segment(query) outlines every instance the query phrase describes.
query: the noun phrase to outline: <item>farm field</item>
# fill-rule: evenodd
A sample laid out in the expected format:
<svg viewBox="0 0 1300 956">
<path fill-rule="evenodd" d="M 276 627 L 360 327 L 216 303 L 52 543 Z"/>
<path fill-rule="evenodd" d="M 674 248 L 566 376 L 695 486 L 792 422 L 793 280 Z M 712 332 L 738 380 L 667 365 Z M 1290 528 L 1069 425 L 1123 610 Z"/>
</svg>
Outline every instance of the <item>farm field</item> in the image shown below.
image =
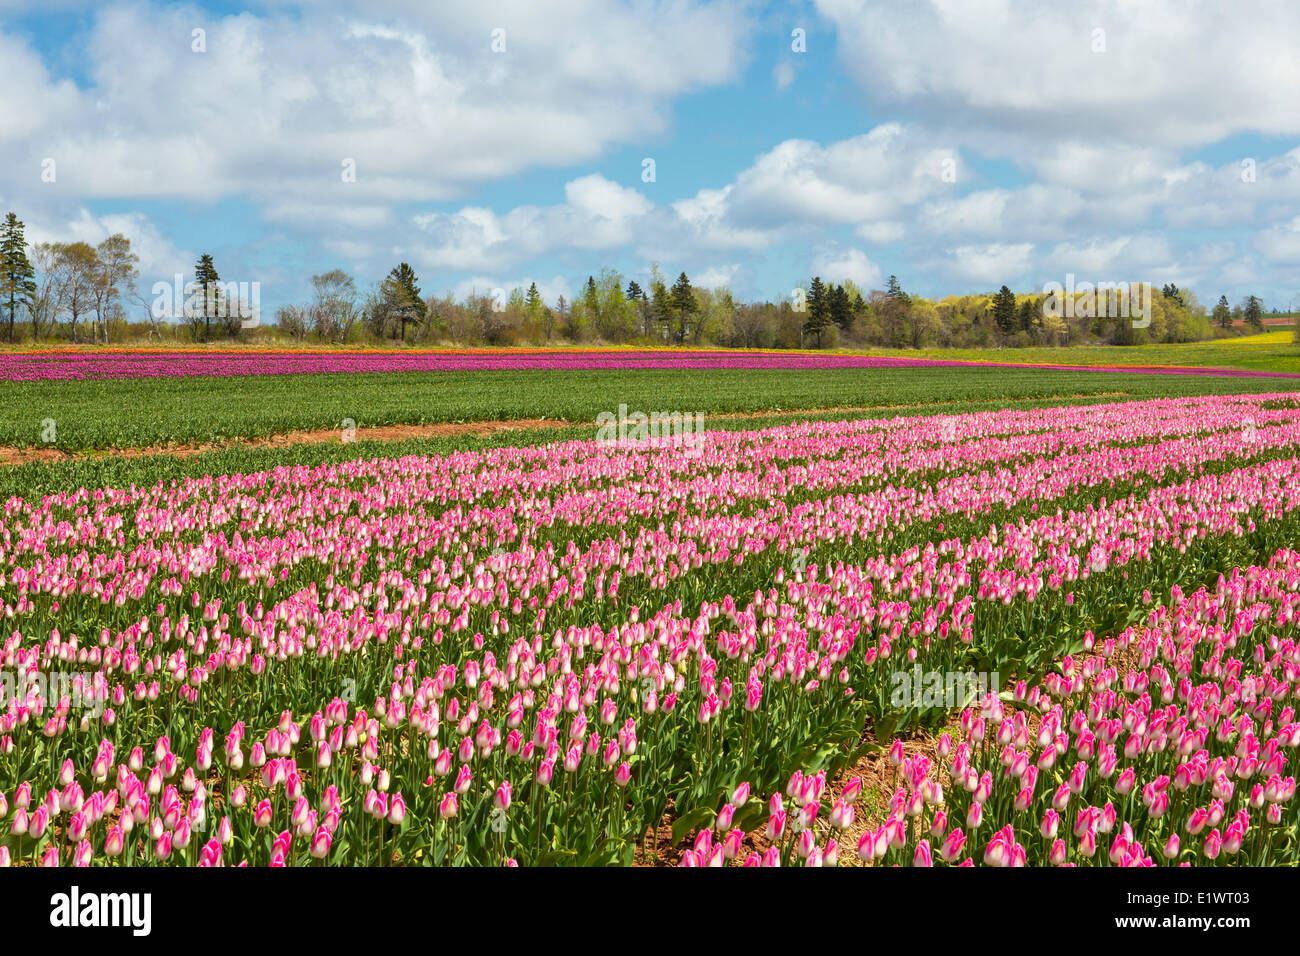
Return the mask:
<svg viewBox="0 0 1300 956">
<path fill-rule="evenodd" d="M 1168 370 L 1120 371 L 1052 369 L 843 355 L 747 353 L 583 352 L 536 354 L 401 353 L 231 357 L 231 353 L 199 353 L 180 377 L 159 377 L 159 370 L 176 369 L 178 362 L 137 352 L 91 356 L 70 371 L 55 358 L 37 374 L 25 358 L 0 357 L 0 400 L 16 412 L 0 420 L 0 446 L 69 452 L 222 442 L 237 438 L 262 438 L 299 430 L 341 431 L 348 421 L 361 432 L 368 428 L 449 423 L 549 420 L 590 426 L 601 413 L 628 408 L 719 415 L 846 410 L 958 410 L 990 403 L 1028 403 L 1240 393 L 1286 387 L 1275 367 L 1205 375 L 1172 374 Z M 98 367 L 106 377 L 64 379 Z M 417 370 L 386 371 L 410 362 Z M 256 373 L 277 362 L 275 374 Z"/>
<path fill-rule="evenodd" d="M 228 440 L 305 428 L 559 418 L 564 427 L 263 448 L 237 442 L 196 456 L 107 454 L 0 468 L 0 602 L 10 623 L 0 653 L 0 865 L 1053 865 L 1300 864 L 1300 805 L 1294 800 L 1300 592 L 1300 399 L 1286 378 L 1004 368 L 888 367 L 513 369 L 3 381 L 0 393 L 35 420 L 0 426 L 4 445 L 31 445 L 41 419 L 54 418 L 61 452 Z M 598 438 L 595 418 L 620 406 L 722 415 L 702 435 L 615 443 Z"/>
<path fill-rule="evenodd" d="M 1188 343 L 1118 347 L 1110 346 L 1080 346 L 1057 348 L 1034 347 L 1011 350 L 993 349 L 950 349 L 920 350 L 912 354 L 928 357 L 980 362 L 1014 361 L 1038 365 L 1068 365 L 1102 367 L 1143 366 L 1160 366 L 1190 368 L 1211 368 L 1290 373 L 1300 373 L 1300 346 L 1294 344 L 1292 331 L 1288 329 L 1226 339 Z"/>
</svg>

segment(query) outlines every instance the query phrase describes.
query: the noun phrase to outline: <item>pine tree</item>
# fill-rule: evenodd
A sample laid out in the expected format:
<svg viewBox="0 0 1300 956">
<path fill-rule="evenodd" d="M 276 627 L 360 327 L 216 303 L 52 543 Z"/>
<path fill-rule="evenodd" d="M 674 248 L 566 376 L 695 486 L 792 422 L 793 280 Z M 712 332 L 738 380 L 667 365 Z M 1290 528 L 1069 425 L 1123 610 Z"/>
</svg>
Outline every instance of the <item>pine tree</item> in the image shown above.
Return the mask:
<svg viewBox="0 0 1300 956">
<path fill-rule="evenodd" d="M 885 334 L 885 344 L 894 347 L 904 346 L 908 343 L 911 320 L 912 304 L 911 299 L 902 288 L 896 276 L 890 274 L 882 314 L 882 330 Z"/>
<path fill-rule="evenodd" d="M 1221 295 L 1213 310 L 1213 319 L 1222 328 L 1227 329 L 1231 327 L 1233 318 L 1231 307 L 1225 295 Z"/>
<path fill-rule="evenodd" d="M 803 327 L 803 333 L 816 336 L 817 348 L 821 347 L 822 333 L 828 322 L 829 305 L 828 296 L 825 285 L 819 276 L 815 276 L 811 281 L 806 298 L 806 317 Z"/>
<path fill-rule="evenodd" d="M 1263 304 L 1261 300 L 1255 295 L 1249 295 L 1245 301 L 1243 311 L 1244 316 L 1246 323 L 1256 330 L 1262 330 L 1263 326 L 1262 318 Z"/>
<path fill-rule="evenodd" d="M 1034 299 L 1028 297 L 1021 305 L 1019 311 L 1019 326 L 1021 330 L 1028 332 L 1034 331 L 1041 323 L 1041 314 Z"/>
<path fill-rule="evenodd" d="M 36 292 L 35 271 L 27 257 L 24 235 L 24 225 L 13 212 L 8 212 L 0 230 L 0 300 L 8 305 L 9 341 L 14 341 L 16 311 L 19 305 L 30 306 Z"/>
<path fill-rule="evenodd" d="M 1015 294 L 1004 284 L 993 298 L 992 309 L 994 321 L 1003 335 L 1010 335 L 1016 330 L 1017 318 Z"/>
<path fill-rule="evenodd" d="M 561 294 L 557 299 L 555 313 L 556 323 L 562 332 L 567 334 L 570 322 L 569 315 L 570 310 L 569 305 L 565 297 Z"/>
<path fill-rule="evenodd" d="M 423 318 L 425 309 L 418 278 L 409 264 L 402 262 L 389 273 L 388 280 L 390 291 L 391 306 L 400 323 L 400 337 L 405 342 L 405 329 L 408 323 L 418 325 Z"/>
<path fill-rule="evenodd" d="M 891 274 L 888 280 L 886 296 L 890 300 L 902 302 L 911 304 L 909 298 L 903 290 L 896 276 Z"/>
<path fill-rule="evenodd" d="M 211 318 L 219 314 L 221 293 L 219 276 L 211 254 L 202 254 L 195 266 L 195 281 L 202 295 L 203 309 L 202 316 L 204 320 L 205 340 L 211 339 Z"/>
<path fill-rule="evenodd" d="M 699 306 L 686 273 L 682 271 L 675 282 L 669 295 L 669 303 L 677 323 L 677 338 L 679 343 L 684 342 L 688 331 L 689 321 L 699 310 Z"/>
<path fill-rule="evenodd" d="M 847 331 L 853 322 L 854 312 L 849 294 L 843 285 L 837 285 L 830 293 L 830 318 L 840 330 Z"/>
<path fill-rule="evenodd" d="M 651 316 L 649 298 L 644 289 L 634 280 L 629 280 L 626 291 L 626 298 L 632 303 L 633 307 L 639 314 L 641 318 L 642 334 L 649 339 L 651 333 Z"/>
<path fill-rule="evenodd" d="M 670 333 L 673 316 L 669 293 L 663 281 L 655 281 L 652 286 L 650 313 L 654 321 L 662 323 L 664 328 L 664 338 Z"/>
</svg>

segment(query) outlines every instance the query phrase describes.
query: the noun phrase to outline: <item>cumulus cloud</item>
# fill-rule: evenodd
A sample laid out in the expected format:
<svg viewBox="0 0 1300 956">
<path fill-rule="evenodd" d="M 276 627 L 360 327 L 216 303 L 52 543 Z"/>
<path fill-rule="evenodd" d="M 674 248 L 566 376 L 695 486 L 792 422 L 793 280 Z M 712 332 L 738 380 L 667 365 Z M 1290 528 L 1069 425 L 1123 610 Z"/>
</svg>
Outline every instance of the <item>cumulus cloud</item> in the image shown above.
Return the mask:
<svg viewBox="0 0 1300 956">
<path fill-rule="evenodd" d="M 1281 136 L 1300 134 L 1300 112 L 1294 107 L 1294 90 L 1300 86 L 1300 61 L 1294 56 L 1294 38 L 1300 34 L 1300 6 L 1248 0 L 1225 6 L 1179 2 L 1119 4 L 1106 0 L 1045 4 L 1030 0 L 925 0 L 907 5 L 870 0 L 814 0 L 818 11 L 836 26 L 840 61 L 872 100 L 932 116 L 942 113 L 949 124 L 1031 134 L 1039 143 L 1059 136 L 1083 144 L 1101 138 L 1140 147 L 1170 148 L 1206 145 L 1245 131 Z"/>
<path fill-rule="evenodd" d="M 1300 214 L 1288 223 L 1262 231 L 1256 239 L 1255 248 L 1270 261 L 1300 264 Z"/>
<path fill-rule="evenodd" d="M 413 219 L 423 236 L 417 243 L 421 259 L 437 267 L 465 269 L 499 269 L 552 249 L 598 250 L 631 249 L 648 258 L 666 258 L 724 250 L 762 251 L 788 239 L 812 237 L 825 225 L 852 225 L 863 238 L 892 242 L 903 233 L 897 218 L 921 200 L 951 188 L 942 176 L 945 160 L 959 167 L 960 159 L 953 151 L 930 145 L 891 123 L 856 137 L 823 146 L 807 140 L 789 140 L 758 156 L 752 165 L 738 173 L 734 181 L 658 207 L 639 191 L 594 174 L 567 182 L 564 202 L 549 206 L 519 206 L 500 214 L 485 207 L 467 206 L 453 213 L 420 214 Z"/>
<path fill-rule="evenodd" d="M 770 273 L 804 268 L 878 287 L 881 261 L 904 262 L 911 287 L 997 286 L 1076 274 L 1189 282 L 1292 284 L 1288 270 L 1300 260 L 1300 150 L 1268 138 L 1300 134 L 1292 93 L 1300 84 L 1291 38 L 1300 33 L 1300 6 L 1260 2 L 1213 8 L 1181 2 L 1135 5 L 1099 0 L 1052 6 L 1021 0 L 925 0 L 903 5 L 875 0 L 815 0 L 816 9 L 836 33 L 837 64 L 875 119 L 830 140 L 757 125 L 753 151 L 733 165 L 653 188 L 592 169 L 615 150 L 671 139 L 673 106 L 683 97 L 710 87 L 783 101 L 779 91 L 821 83 L 838 97 L 843 85 L 799 58 L 757 59 L 755 93 L 736 84 L 755 52 L 754 10 L 743 0 L 557 0 L 553 3 L 429 4 L 420 0 L 378 0 L 363 8 L 322 0 L 301 7 L 274 3 L 238 15 L 143 0 L 112 0 L 85 9 L 83 31 L 50 47 L 0 24 L 6 93 L 0 105 L 0 202 L 22 213 L 32 238 L 97 240 L 117 230 L 130 235 L 147 273 L 168 276 L 194 260 L 165 229 L 167 204 L 244 203 L 261 217 L 269 234 L 230 255 L 251 261 L 273 245 L 381 275 L 399 258 L 466 288 L 494 277 L 618 265 L 675 262 L 701 284 L 776 283 Z M 555 168 L 524 204 L 503 204 L 481 187 Z M 1256 155 L 1232 157 L 1202 148 L 1240 135 Z M 57 162 L 57 182 L 40 179 L 45 159 Z M 205 52 L 191 49 L 192 30 L 205 29 Z M 1096 28 L 1104 29 L 1104 52 L 1094 52 Z"/>
<path fill-rule="evenodd" d="M 697 273 L 692 279 L 692 285 L 699 288 L 710 289 L 728 288 L 732 287 L 738 275 L 742 270 L 741 264 L 737 263 L 711 266 Z"/>
<path fill-rule="evenodd" d="M 554 248 L 598 250 L 616 248 L 630 243 L 635 237 L 637 224 L 653 210 L 651 202 L 634 189 L 617 184 L 597 174 L 570 181 L 565 187 L 565 202 L 550 207 L 519 206 L 500 216 L 489 208 L 470 206 L 453 213 L 435 213 L 416 216 L 414 221 L 425 238 L 416 245 L 422 260 L 436 267 L 455 269 L 483 269 L 504 267 Z"/>
<path fill-rule="evenodd" d="M 566 166 L 594 159 L 610 144 L 637 141 L 664 128 L 669 100 L 680 94 L 735 78 L 747 24 L 738 3 L 655 2 L 620 6 L 580 0 L 534 5 L 379 4 L 364 14 L 328 0 L 297 16 L 279 12 L 214 16 L 192 8 L 137 2 L 114 3 L 95 11 L 84 53 L 90 88 L 52 79 L 36 53 L 14 36 L 0 34 L 0 60 L 6 64 L 6 99 L 0 114 L 0 160 L 30 169 L 45 154 L 58 158 L 61 182 L 83 198 L 158 197 L 211 200 L 228 195 L 254 196 L 278 203 L 327 201 L 332 204 L 423 201 L 454 198 L 472 186 L 537 165 Z M 492 51 L 492 30 L 503 30 L 504 51 Z M 193 50 L 192 30 L 204 29 L 203 52 Z M 347 161 L 354 163 L 355 181 L 343 177 Z"/>
<path fill-rule="evenodd" d="M 967 279 L 989 284 L 1006 283 L 1026 274 L 1030 268 L 1034 246 L 1030 243 L 992 243 L 981 245 L 965 245 L 947 250 L 951 270 L 957 275 Z"/>
<path fill-rule="evenodd" d="M 752 166 L 739 174 L 728 199 L 730 217 L 739 224 L 759 227 L 791 222 L 834 222 L 854 225 L 895 218 L 902 209 L 921 200 L 948 191 L 951 185 L 944 178 L 945 169 L 960 170 L 960 159 L 951 149 L 933 146 L 922 136 L 895 123 L 881 124 L 867 133 L 824 146 L 809 140 L 794 139 L 785 141 L 758 158 Z"/>
<path fill-rule="evenodd" d="M 868 258 L 864 252 L 854 247 L 841 251 L 829 251 L 818 254 L 814 259 L 811 265 L 812 274 L 819 275 L 829 283 L 842 284 L 846 280 L 852 280 L 864 294 L 874 289 L 882 287 L 883 273 L 879 266 Z"/>
<path fill-rule="evenodd" d="M 476 275 L 458 281 L 445 290 L 458 299 L 463 300 L 472 294 L 492 297 L 499 289 L 508 295 L 515 288 L 527 290 L 531 284 L 536 284 L 539 293 L 546 304 L 554 307 L 559 297 L 563 296 L 568 302 L 573 300 L 573 289 L 568 279 L 563 276 L 554 276 L 548 279 L 534 277 L 512 278 L 503 278 L 481 275 Z"/>
</svg>

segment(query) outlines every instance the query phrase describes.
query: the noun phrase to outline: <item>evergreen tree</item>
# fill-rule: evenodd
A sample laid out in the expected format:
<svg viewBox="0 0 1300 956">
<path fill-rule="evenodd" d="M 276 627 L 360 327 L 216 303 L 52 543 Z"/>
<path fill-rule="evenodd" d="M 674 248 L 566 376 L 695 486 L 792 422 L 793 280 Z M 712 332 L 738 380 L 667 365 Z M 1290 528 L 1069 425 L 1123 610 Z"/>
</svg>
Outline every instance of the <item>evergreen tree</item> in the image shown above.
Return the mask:
<svg viewBox="0 0 1300 956">
<path fill-rule="evenodd" d="M 881 312 L 881 323 L 886 345 L 893 347 L 902 347 L 909 344 L 912 306 L 910 297 L 902 288 L 896 276 L 890 274 Z"/>
<path fill-rule="evenodd" d="M 817 348 L 821 347 L 822 333 L 829 320 L 829 306 L 828 295 L 825 285 L 819 276 L 815 276 L 810 283 L 806 299 L 806 317 L 803 327 L 803 333 L 816 336 Z"/>
<path fill-rule="evenodd" d="M 641 334 L 648 338 L 651 334 L 651 314 L 649 298 L 644 289 L 634 280 L 629 280 L 626 291 L 626 297 L 641 318 Z"/>
<path fill-rule="evenodd" d="M 838 285 L 831 291 L 829 308 L 831 321 L 842 331 L 847 331 L 853 322 L 854 310 L 848 293 L 843 285 Z"/>
<path fill-rule="evenodd" d="M 409 264 L 402 262 L 391 271 L 386 281 L 386 293 L 392 313 L 399 320 L 401 340 L 405 342 L 405 329 L 408 323 L 418 326 L 424 317 L 425 308 L 418 282 L 418 278 Z"/>
<path fill-rule="evenodd" d="M 600 311 L 600 301 L 599 288 L 593 276 L 589 276 L 582 295 L 582 303 L 586 312 L 586 321 L 590 324 L 598 322 Z"/>
<path fill-rule="evenodd" d="M 1019 326 L 1022 331 L 1031 332 L 1037 329 L 1041 323 L 1041 314 L 1034 298 L 1027 298 L 1021 305 L 1019 311 Z"/>
<path fill-rule="evenodd" d="M 20 306 L 30 306 L 37 289 L 34 269 L 27 257 L 24 235 L 24 225 L 13 212 L 8 212 L 0 230 L 0 302 L 7 304 L 9 341 L 14 341 L 16 309 Z"/>
<path fill-rule="evenodd" d="M 1017 320 L 1017 307 L 1014 293 L 1004 284 L 993 298 L 992 305 L 993 316 L 995 323 L 1004 336 L 1009 336 L 1016 330 Z"/>
<path fill-rule="evenodd" d="M 891 274 L 888 280 L 886 295 L 888 299 L 895 301 L 906 303 L 910 303 L 909 297 L 901 288 L 901 286 L 896 276 Z"/>
<path fill-rule="evenodd" d="M 1213 310 L 1213 318 L 1216 324 L 1225 329 L 1231 328 L 1233 319 L 1231 307 L 1225 295 L 1221 295 Z"/>
<path fill-rule="evenodd" d="M 1248 296 L 1243 305 L 1243 313 L 1246 323 L 1256 330 L 1262 330 L 1263 326 L 1262 316 L 1263 310 L 1263 302 L 1255 295 Z"/>
<path fill-rule="evenodd" d="M 669 293 L 663 281 L 655 281 L 652 286 L 650 313 L 654 321 L 662 323 L 665 337 L 670 333 L 673 316 Z"/>
<path fill-rule="evenodd" d="M 669 303 L 677 324 L 676 335 L 679 344 L 685 340 L 688 331 L 690 320 L 699 312 L 699 306 L 692 287 L 684 270 L 675 282 L 669 296 Z"/>
<path fill-rule="evenodd" d="M 565 297 L 561 294 L 557 299 L 555 312 L 556 324 L 562 331 L 567 334 L 570 322 L 569 315 L 570 310 L 569 305 Z"/>
<path fill-rule="evenodd" d="M 205 340 L 211 339 L 211 319 L 220 313 L 221 296 L 220 278 L 211 254 L 202 254 L 195 266 L 195 281 L 202 297 L 202 317 L 204 321 Z"/>
</svg>

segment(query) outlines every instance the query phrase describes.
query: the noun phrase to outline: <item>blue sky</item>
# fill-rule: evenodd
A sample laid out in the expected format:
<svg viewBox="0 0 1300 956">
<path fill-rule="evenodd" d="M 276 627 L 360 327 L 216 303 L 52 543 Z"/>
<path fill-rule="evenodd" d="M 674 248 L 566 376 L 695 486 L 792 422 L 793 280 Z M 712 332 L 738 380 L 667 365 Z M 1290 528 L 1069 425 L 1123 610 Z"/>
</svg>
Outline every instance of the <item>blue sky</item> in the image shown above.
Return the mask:
<svg viewBox="0 0 1300 956">
<path fill-rule="evenodd" d="M 1300 70 L 1291 42 L 1300 32 L 1300 5 L 1244 2 L 1218 11 L 1193 2 L 1044 4 L 1002 0 L 934 0 L 909 4 L 838 0 L 785 4 L 570 0 L 462 5 L 385 0 L 351 7 L 330 1 L 236 5 L 0 0 L 0 58 L 11 94 L 0 101 L 0 208 L 18 212 L 34 242 L 130 235 L 140 255 L 143 291 L 211 251 L 225 280 L 260 282 L 264 309 L 306 297 L 310 274 L 341 266 L 366 287 L 402 260 L 413 263 L 426 293 L 537 284 L 551 301 L 605 266 L 643 280 L 651 262 L 744 297 L 782 298 L 811 275 L 878 288 L 894 272 L 908 289 L 932 296 L 985 291 L 1005 283 L 1022 292 L 1063 280 L 1176 282 L 1206 303 L 1259 293 L 1271 307 L 1300 304 Z M 42 181 L 44 161 L 54 160 L 55 182 Z M 655 181 L 642 179 L 645 159 L 654 160 Z M 341 174 L 355 160 L 355 182 Z"/>
</svg>

